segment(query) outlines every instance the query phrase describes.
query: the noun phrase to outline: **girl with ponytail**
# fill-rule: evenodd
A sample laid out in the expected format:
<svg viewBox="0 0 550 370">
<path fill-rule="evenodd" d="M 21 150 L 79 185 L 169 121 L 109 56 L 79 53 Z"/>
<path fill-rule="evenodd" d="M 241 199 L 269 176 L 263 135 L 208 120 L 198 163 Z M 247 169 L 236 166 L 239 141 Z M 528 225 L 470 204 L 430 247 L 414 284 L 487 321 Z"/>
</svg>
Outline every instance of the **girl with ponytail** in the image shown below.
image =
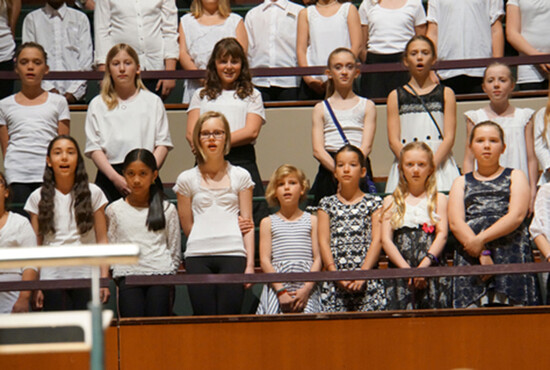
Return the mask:
<svg viewBox="0 0 550 370">
<path fill-rule="evenodd" d="M 180 229 L 177 211 L 173 205 L 163 199 L 163 190 L 156 180 L 158 176 L 157 162 L 153 153 L 146 149 L 134 149 L 126 155 L 122 168 L 124 178 L 130 190 L 126 198 L 115 201 L 106 210 L 109 240 L 113 243 L 133 243 L 140 246 L 140 257 L 137 265 L 113 265 L 113 275 L 118 286 L 118 302 L 119 316 L 124 317 L 169 316 L 172 311 L 172 290 L 170 286 L 159 285 L 145 286 L 126 286 L 125 277 L 129 275 L 164 275 L 176 273 L 181 261 Z"/>
</svg>

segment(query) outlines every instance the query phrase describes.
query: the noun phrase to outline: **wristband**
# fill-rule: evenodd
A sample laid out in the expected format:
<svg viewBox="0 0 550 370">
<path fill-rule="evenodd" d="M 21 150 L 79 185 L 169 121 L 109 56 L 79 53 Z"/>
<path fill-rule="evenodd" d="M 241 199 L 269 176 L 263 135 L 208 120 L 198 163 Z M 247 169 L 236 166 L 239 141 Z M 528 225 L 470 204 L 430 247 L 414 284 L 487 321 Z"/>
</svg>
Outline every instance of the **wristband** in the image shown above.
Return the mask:
<svg viewBox="0 0 550 370">
<path fill-rule="evenodd" d="M 491 256 L 492 254 L 491 250 L 485 249 L 481 252 L 482 257 L 483 256 Z"/>
<path fill-rule="evenodd" d="M 428 252 L 426 256 L 431 262 L 431 265 L 435 265 L 433 264 L 439 265 L 439 259 L 433 254 Z"/>
<path fill-rule="evenodd" d="M 286 293 L 287 293 L 287 289 L 286 288 L 282 288 L 276 291 L 276 293 L 277 298 L 278 298 L 282 295 Z"/>
</svg>

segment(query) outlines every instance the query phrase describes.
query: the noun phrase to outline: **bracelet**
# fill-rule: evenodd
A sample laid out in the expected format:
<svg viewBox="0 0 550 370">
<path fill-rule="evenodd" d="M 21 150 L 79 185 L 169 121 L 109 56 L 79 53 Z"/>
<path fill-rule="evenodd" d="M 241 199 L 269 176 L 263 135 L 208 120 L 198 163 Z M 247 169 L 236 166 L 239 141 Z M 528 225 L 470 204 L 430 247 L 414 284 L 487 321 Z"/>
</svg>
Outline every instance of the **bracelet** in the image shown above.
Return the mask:
<svg viewBox="0 0 550 370">
<path fill-rule="evenodd" d="M 483 256 L 491 256 L 492 254 L 491 250 L 485 249 L 481 252 L 482 257 Z"/>
<path fill-rule="evenodd" d="M 429 252 L 428 252 L 426 256 L 431 262 L 431 266 L 432 265 L 434 264 L 439 265 L 439 259 L 433 254 Z"/>
<path fill-rule="evenodd" d="M 286 288 L 282 288 L 276 291 L 277 298 L 278 298 L 282 295 L 286 293 L 287 293 L 287 289 Z"/>
</svg>

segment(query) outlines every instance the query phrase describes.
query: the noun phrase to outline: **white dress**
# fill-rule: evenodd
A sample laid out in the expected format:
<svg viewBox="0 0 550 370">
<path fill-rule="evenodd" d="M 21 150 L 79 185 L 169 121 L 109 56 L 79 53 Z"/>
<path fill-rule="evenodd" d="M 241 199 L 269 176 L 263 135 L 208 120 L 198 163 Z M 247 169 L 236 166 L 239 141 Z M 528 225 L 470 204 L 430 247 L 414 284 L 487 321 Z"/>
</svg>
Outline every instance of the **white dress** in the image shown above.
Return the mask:
<svg viewBox="0 0 550 370">
<path fill-rule="evenodd" d="M 181 25 L 184 29 L 186 46 L 189 54 L 198 69 L 205 69 L 215 44 L 220 40 L 227 37 L 236 37 L 236 30 L 237 26 L 242 19 L 242 17 L 232 12 L 223 23 L 215 25 L 201 25 L 194 16 L 190 13 L 181 17 Z M 183 103 L 189 103 L 195 91 L 201 87 L 198 79 L 192 80 L 184 80 L 184 86 Z"/>
<path fill-rule="evenodd" d="M 16 213 L 9 212 L 5 225 L 0 230 L 0 248 L 7 248 L 30 247 L 36 246 L 37 241 L 36 236 L 29 221 L 24 217 Z M 5 291 L 0 293 L 0 313 L 10 313 L 19 296 L 19 291 Z M 33 267 L 24 267 L 26 268 L 0 269 L 0 281 L 21 281 L 21 277 L 24 270 L 28 268 L 37 269 Z"/>
<path fill-rule="evenodd" d="M 500 125 L 504 132 L 504 141 L 506 145 L 506 149 L 500 157 L 500 166 L 516 169 L 523 171 L 529 181 L 529 175 L 527 157 L 527 152 L 525 138 L 525 127 L 529 122 L 533 116 L 535 110 L 528 108 L 519 108 L 515 107 L 513 115 L 505 117 L 489 117 L 485 108 L 482 108 L 465 112 L 465 116 L 475 125 L 481 122 L 489 120 L 494 122 Z"/>
<path fill-rule="evenodd" d="M 403 145 L 415 141 L 422 141 L 426 143 L 435 154 L 442 140 L 434 123 L 416 96 L 410 93 L 402 87 L 397 88 L 401 134 L 401 141 Z M 438 191 L 449 191 L 455 178 L 460 176 L 456 162 L 451 152 L 446 159 L 440 164 L 436 170 L 436 179 Z M 427 94 L 421 96 L 434 118 L 438 123 L 440 129 L 444 132 L 444 86 L 438 85 L 432 91 Z M 385 192 L 392 193 L 397 186 L 399 180 L 398 159 L 395 158 L 388 176 Z"/>
</svg>

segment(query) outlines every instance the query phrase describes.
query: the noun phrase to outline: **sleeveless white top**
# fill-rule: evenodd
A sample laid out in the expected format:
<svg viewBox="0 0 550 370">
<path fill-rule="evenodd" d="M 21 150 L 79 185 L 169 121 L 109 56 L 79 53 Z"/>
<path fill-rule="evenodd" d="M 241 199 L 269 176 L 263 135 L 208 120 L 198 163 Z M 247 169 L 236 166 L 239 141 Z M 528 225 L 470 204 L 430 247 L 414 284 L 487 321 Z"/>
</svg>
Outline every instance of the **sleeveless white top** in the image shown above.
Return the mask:
<svg viewBox="0 0 550 370">
<path fill-rule="evenodd" d="M 339 47 L 351 48 L 351 43 L 347 21 L 349 10 L 351 3 L 343 3 L 336 13 L 330 17 L 326 17 L 320 14 L 314 5 L 307 6 L 307 12 L 309 27 L 309 44 L 307 52 L 308 66 L 323 66 L 327 65 L 328 55 L 335 49 Z M 326 80 L 326 76 L 322 76 L 322 80 Z"/>
<path fill-rule="evenodd" d="M 359 96 L 359 100 L 355 106 L 350 109 L 343 110 L 339 110 L 332 107 L 333 111 L 345 134 L 349 142 L 355 146 L 360 147 L 363 135 L 364 121 L 367 99 Z M 324 110 L 324 129 L 325 149 L 329 152 L 336 152 L 345 144 L 325 104 L 322 102 Z"/>
</svg>

